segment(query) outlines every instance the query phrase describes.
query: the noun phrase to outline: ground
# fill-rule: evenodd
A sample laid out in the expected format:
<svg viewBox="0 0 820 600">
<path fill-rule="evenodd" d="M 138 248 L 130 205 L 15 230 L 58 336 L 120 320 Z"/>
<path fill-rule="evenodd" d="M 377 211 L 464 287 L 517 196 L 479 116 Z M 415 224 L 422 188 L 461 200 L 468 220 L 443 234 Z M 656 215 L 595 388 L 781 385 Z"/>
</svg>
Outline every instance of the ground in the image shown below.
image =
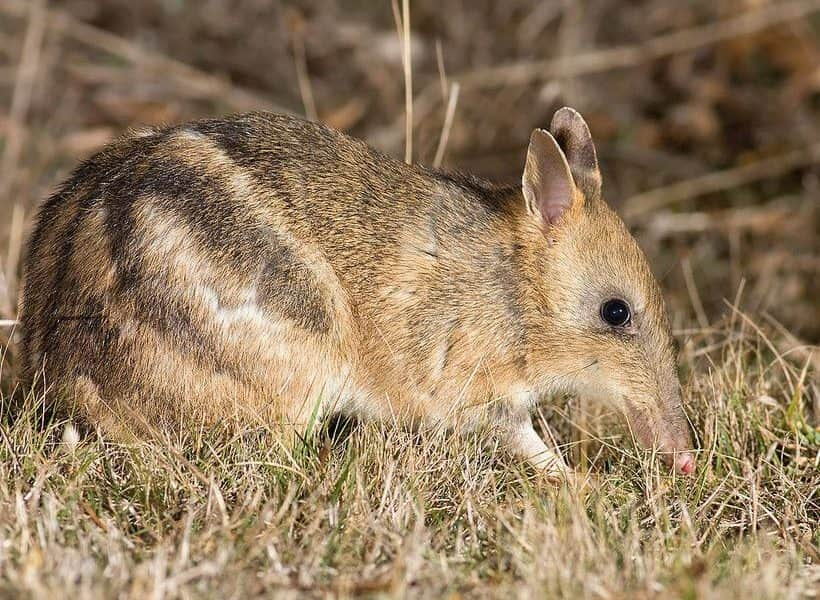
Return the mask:
<svg viewBox="0 0 820 600">
<path fill-rule="evenodd" d="M 820 586 L 820 303 L 820 141 L 820 5 L 816 0 L 691 2 L 601 0 L 595 3 L 410 1 L 414 159 L 510 182 L 520 176 L 528 134 L 564 103 L 577 107 L 589 121 L 604 171 L 605 195 L 625 217 L 662 281 L 680 348 L 685 407 L 698 437 L 698 469 L 694 478 L 674 478 L 655 458 L 633 448 L 617 420 L 573 398 L 546 398 L 536 416 L 553 427 L 570 462 L 593 480 L 584 490 L 557 488 L 494 447 L 492 429 L 461 437 L 362 423 L 331 439 L 320 431 L 295 450 L 281 447 L 274 432 L 208 432 L 124 447 L 48 419 L 41 400 L 15 385 L 14 370 L 19 360 L 14 327 L 0 326 L 0 595 L 11 597 L 244 597 L 258 595 L 361 595 L 638 598 L 817 597 Z M 284 110 L 321 119 L 400 157 L 407 153 L 402 49 L 390 2 L 146 1 L 0 0 L 0 319 L 13 320 L 18 312 L 19 258 L 35 207 L 79 160 L 128 127 L 252 109 Z"/>
</svg>

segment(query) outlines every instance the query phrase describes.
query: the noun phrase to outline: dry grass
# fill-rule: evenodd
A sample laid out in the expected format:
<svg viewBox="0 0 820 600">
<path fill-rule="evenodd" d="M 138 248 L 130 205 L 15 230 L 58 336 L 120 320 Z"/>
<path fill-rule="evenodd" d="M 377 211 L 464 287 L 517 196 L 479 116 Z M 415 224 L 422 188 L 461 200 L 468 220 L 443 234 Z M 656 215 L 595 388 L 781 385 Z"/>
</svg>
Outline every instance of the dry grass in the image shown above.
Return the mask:
<svg viewBox="0 0 820 600">
<path fill-rule="evenodd" d="M 820 586 L 820 304 L 820 216 L 817 141 L 820 137 L 820 4 L 816 0 L 628 3 L 604 0 L 578 8 L 567 2 L 426 1 L 290 3 L 246 0 L 240 9 L 221 2 L 63 1 L 59 13 L 43 1 L 0 0 L 0 508 L 0 596 L 242 597 L 263 594 L 318 595 L 677 597 L 817 597 Z M 129 448 L 90 437 L 65 444 L 65 422 L 45 422 L 42 402 L 14 385 L 15 344 L 8 323 L 16 317 L 20 250 L 34 206 L 71 167 L 127 126 L 258 108 L 304 111 L 398 155 L 458 167 L 502 179 L 518 178 L 527 136 L 562 103 L 578 105 L 592 126 L 604 167 L 607 194 L 627 216 L 666 288 L 682 354 L 686 406 L 699 438 L 699 471 L 693 480 L 678 480 L 617 434 L 617 426 L 571 399 L 546 399 L 541 408 L 575 465 L 594 474 L 598 484 L 586 495 L 553 488 L 494 448 L 492 430 L 462 438 L 361 424 L 331 444 L 319 433 L 294 451 L 279 447 L 275 432 L 257 432 L 238 438 L 217 431 Z"/>
<path fill-rule="evenodd" d="M 321 434 L 293 452 L 277 446 L 274 431 L 230 438 L 215 432 L 132 447 L 119 446 L 91 437 L 74 444 L 61 443 L 65 422 L 42 423 L 41 405 L 31 397 L 23 414 L 9 412 L 9 397 L 4 397 L 0 426 L 0 589 L 11 596 L 29 592 L 36 596 L 235 597 L 277 592 L 343 595 L 373 592 L 426 597 L 458 593 L 483 596 L 694 597 L 814 597 L 820 584 L 820 429 L 812 426 L 817 395 L 804 369 L 774 352 L 743 318 L 709 332 L 710 344 L 721 349 L 702 354 L 699 343 L 689 349 L 683 367 L 692 373 L 685 397 L 703 448 L 696 478 L 676 481 L 656 461 L 614 437 L 595 439 L 591 469 L 598 479 L 593 491 L 583 494 L 554 489 L 495 449 L 491 430 L 464 438 L 362 425 L 332 444 Z M 550 420 L 567 435 L 573 426 L 556 411 Z"/>
</svg>

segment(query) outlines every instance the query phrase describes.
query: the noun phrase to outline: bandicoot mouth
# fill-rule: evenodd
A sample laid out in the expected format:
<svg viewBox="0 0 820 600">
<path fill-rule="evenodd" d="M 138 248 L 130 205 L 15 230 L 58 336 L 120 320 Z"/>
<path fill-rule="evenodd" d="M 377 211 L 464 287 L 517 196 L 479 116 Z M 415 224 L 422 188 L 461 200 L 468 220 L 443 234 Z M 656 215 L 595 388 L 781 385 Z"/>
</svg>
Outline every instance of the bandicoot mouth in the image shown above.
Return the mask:
<svg viewBox="0 0 820 600">
<path fill-rule="evenodd" d="M 672 424 L 664 426 L 659 426 L 632 406 L 628 404 L 627 421 L 638 445 L 646 449 L 655 449 L 660 459 L 672 470 L 683 475 L 690 475 L 695 472 L 696 462 L 691 436 L 684 425 L 676 423 L 674 419 L 666 419 Z M 682 418 L 680 422 L 685 422 Z"/>
<path fill-rule="evenodd" d="M 670 468 L 683 475 L 690 475 L 694 473 L 696 464 L 695 458 L 692 452 L 686 451 L 679 451 L 675 452 L 662 454 L 662 459 Z"/>
<path fill-rule="evenodd" d="M 696 461 L 692 453 L 688 452 L 676 454 L 675 461 L 675 466 L 676 470 L 683 474 L 688 475 L 694 473 Z"/>
</svg>

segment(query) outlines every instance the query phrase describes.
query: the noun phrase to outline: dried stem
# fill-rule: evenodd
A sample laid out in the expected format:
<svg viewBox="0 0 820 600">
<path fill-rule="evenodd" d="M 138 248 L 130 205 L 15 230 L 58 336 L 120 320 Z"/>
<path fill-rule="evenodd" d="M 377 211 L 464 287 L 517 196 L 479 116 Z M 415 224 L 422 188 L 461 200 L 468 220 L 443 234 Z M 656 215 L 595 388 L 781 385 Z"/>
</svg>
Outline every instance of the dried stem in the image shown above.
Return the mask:
<svg viewBox="0 0 820 600">
<path fill-rule="evenodd" d="M 659 208 L 675 204 L 710 193 L 731 189 L 757 181 L 778 176 L 792 170 L 820 162 L 820 142 L 809 146 L 780 155 L 737 167 L 715 172 L 654 189 L 631 197 L 624 203 L 624 214 L 627 219 L 634 219 L 645 215 Z"/>
<path fill-rule="evenodd" d="M 170 78 L 177 81 L 181 85 L 206 97 L 217 98 L 238 110 L 265 110 L 293 114 L 293 110 L 225 80 L 206 73 L 189 65 L 166 56 L 146 49 L 121 37 L 82 22 L 62 12 L 54 10 L 47 10 L 47 27 L 79 43 L 109 53 L 133 64 L 148 66 Z M 19 16 L 26 11 L 27 3 L 19 0 L 3 0 L 0 4 L 0 11 Z"/>
<path fill-rule="evenodd" d="M 458 83 L 454 82 L 451 87 L 449 95 L 447 108 L 441 134 L 433 163 L 434 168 L 440 167 L 444 156 L 453 122 L 459 95 L 460 87 Z"/>
<path fill-rule="evenodd" d="M 23 134 L 26 117 L 31 103 L 32 93 L 40 60 L 41 48 L 45 33 L 46 12 L 44 0 L 35 0 L 29 7 L 29 19 L 24 40 L 21 58 L 18 66 L 10 110 L 8 116 L 7 131 L 0 168 L 0 197 L 6 197 L 16 179 L 14 175 L 23 145 Z"/>
<path fill-rule="evenodd" d="M 291 36 L 296 74 L 300 93 L 304 108 L 306 117 L 312 121 L 318 121 L 318 113 L 307 67 L 306 53 L 303 36 L 301 30 L 293 31 Z"/>
<path fill-rule="evenodd" d="M 556 78 L 577 76 L 636 66 L 665 57 L 686 52 L 734 38 L 752 34 L 778 25 L 800 19 L 820 10 L 820 0 L 794 0 L 787 2 L 781 2 L 707 24 L 660 35 L 642 43 L 626 45 L 540 61 L 521 61 L 457 74 L 451 78 L 459 81 L 464 89 L 477 90 L 516 85 L 525 85 Z M 438 99 L 438 82 L 431 82 L 414 99 L 416 123 L 426 118 L 435 107 Z M 376 134 L 374 143 L 386 147 L 395 146 L 398 127 L 395 122 L 391 127 Z"/>
</svg>

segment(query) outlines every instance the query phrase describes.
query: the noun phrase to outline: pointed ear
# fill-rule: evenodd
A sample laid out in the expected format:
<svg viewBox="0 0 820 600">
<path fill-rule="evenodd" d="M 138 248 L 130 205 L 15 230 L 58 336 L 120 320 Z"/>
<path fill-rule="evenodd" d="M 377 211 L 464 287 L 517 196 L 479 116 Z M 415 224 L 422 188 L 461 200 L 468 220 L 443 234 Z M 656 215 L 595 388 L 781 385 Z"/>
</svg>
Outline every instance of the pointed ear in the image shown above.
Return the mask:
<svg viewBox="0 0 820 600">
<path fill-rule="evenodd" d="M 575 184 L 587 200 L 592 201 L 601 197 L 601 177 L 595 147 L 588 127 L 582 116 L 575 110 L 569 107 L 563 107 L 554 114 L 550 128 L 551 132 L 566 156 Z"/>
<path fill-rule="evenodd" d="M 575 187 L 568 163 L 563 151 L 550 133 L 541 129 L 536 129 L 531 134 L 522 181 L 522 188 L 527 208 L 531 214 L 538 216 L 543 220 L 545 226 L 553 224 L 568 210 L 575 198 Z"/>
</svg>

